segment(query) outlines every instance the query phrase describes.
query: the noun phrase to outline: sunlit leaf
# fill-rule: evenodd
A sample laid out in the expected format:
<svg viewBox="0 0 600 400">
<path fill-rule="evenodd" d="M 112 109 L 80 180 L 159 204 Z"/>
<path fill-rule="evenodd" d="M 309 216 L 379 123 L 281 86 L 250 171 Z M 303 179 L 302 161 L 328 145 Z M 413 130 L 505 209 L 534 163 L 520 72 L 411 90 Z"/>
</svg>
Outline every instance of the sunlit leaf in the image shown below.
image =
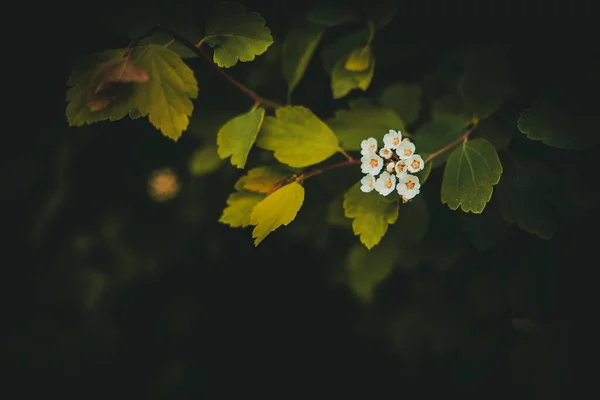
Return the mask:
<svg viewBox="0 0 600 400">
<path fill-rule="evenodd" d="M 396 82 L 389 85 L 385 88 L 379 97 L 379 102 L 385 107 L 394 110 L 402 119 L 406 125 L 410 125 L 415 122 L 419 115 L 421 107 L 421 85 L 413 83 Z"/>
<path fill-rule="evenodd" d="M 256 107 L 245 113 L 232 118 L 223 125 L 219 131 L 217 136 L 218 154 L 223 159 L 231 156 L 230 163 L 239 168 L 244 168 L 247 160 L 248 155 L 255 141 L 264 119 L 265 110 L 261 107 Z"/>
<path fill-rule="evenodd" d="M 462 211 L 478 214 L 482 212 L 492 196 L 493 188 L 500 180 L 502 172 L 502 165 L 495 149 L 490 143 L 483 139 L 475 139 L 460 143 L 449 157 L 445 166 L 441 190 L 442 203 L 447 204 L 450 209 L 455 210 L 460 207 Z"/>
<path fill-rule="evenodd" d="M 249 170 L 246 175 L 242 177 L 236 182 L 235 187 L 238 190 L 244 190 L 262 193 L 267 193 L 277 184 L 285 178 L 289 176 L 289 174 L 276 167 L 261 166 Z"/>
<path fill-rule="evenodd" d="M 276 110 L 276 117 L 265 117 L 256 145 L 264 149 L 274 151 L 274 155 L 277 160 L 292 167 L 306 167 L 323 161 L 339 150 L 338 139 L 330 128 L 307 108 L 300 106 L 288 106 Z"/>
<path fill-rule="evenodd" d="M 215 145 L 207 145 L 199 148 L 193 153 L 190 159 L 189 168 L 191 175 L 195 176 L 199 176 L 211 173 L 218 169 L 222 165 L 222 160 L 219 156 Z"/>
<path fill-rule="evenodd" d="M 358 89 L 366 91 L 370 85 L 373 76 L 375 65 L 375 60 L 374 56 L 370 50 L 356 49 L 345 57 L 340 59 L 335 65 L 331 77 L 331 86 L 334 100 L 344 97 L 353 90 Z M 356 54 L 356 50 L 362 57 L 358 59 L 350 59 Z"/>
<path fill-rule="evenodd" d="M 245 192 L 237 192 L 230 194 L 227 200 L 227 205 L 222 214 L 218 222 L 234 227 L 246 227 L 251 225 L 251 214 L 256 205 L 262 201 L 265 198 L 264 194 L 249 192 L 243 191 Z"/>
<path fill-rule="evenodd" d="M 366 107 L 361 104 L 350 103 L 355 107 L 348 110 L 336 110 L 334 117 L 325 122 L 331 127 L 337 136 L 343 149 L 350 150 L 360 150 L 362 140 L 373 137 L 381 142 L 383 135 L 391 129 L 404 132 L 404 123 L 400 118 L 393 110 L 375 105 Z"/>
<path fill-rule="evenodd" d="M 283 225 L 285 226 L 294 220 L 304 201 L 304 187 L 298 183 L 293 182 L 277 190 L 269 195 L 256 205 L 251 214 L 250 223 L 255 226 L 252 233 L 256 247 L 267 235 Z"/>
<path fill-rule="evenodd" d="M 184 130 L 186 130 L 194 107 L 191 99 L 195 99 L 198 94 L 197 82 L 193 72 L 176 53 L 162 46 L 151 45 L 138 50 L 134 55 L 138 65 L 148 73 L 150 80 L 145 83 L 137 84 L 134 102 L 141 115 L 148 116 L 149 121 L 166 136 L 174 140 L 178 140 Z"/>
<path fill-rule="evenodd" d="M 368 193 L 363 193 L 360 189 L 360 184 L 356 184 L 347 191 L 344 197 L 344 208 L 346 217 L 354 219 L 352 225 L 354 234 L 360 236 L 360 240 L 369 250 L 378 244 L 387 231 L 389 224 L 393 224 L 396 220 L 398 216 L 398 202 L 386 200 L 386 198 L 374 192 Z"/>
<path fill-rule="evenodd" d="M 123 60 L 126 50 L 109 50 L 104 52 L 90 55 L 85 57 L 75 65 L 68 79 L 66 97 L 67 104 L 66 111 L 67 120 L 70 126 L 80 126 L 106 120 L 114 121 L 125 117 L 130 111 L 132 104 L 131 100 L 134 93 L 133 84 L 120 84 L 110 90 L 106 90 L 101 93 L 96 93 L 97 88 L 106 76 L 99 67 L 108 62 L 118 62 Z"/>
<path fill-rule="evenodd" d="M 214 48 L 213 60 L 219 67 L 228 68 L 233 66 L 239 61 L 244 62 L 253 61 L 255 57 L 264 53 L 273 42 L 270 29 L 265 26 L 265 20 L 259 14 L 246 12 L 246 8 L 243 4 L 236 2 L 219 2 L 214 5 L 207 18 L 206 23 L 205 36 L 202 40 Z"/>
<path fill-rule="evenodd" d="M 523 112 L 517 123 L 518 129 L 528 137 L 529 139 L 539 141 L 549 146 L 566 149 L 577 150 L 582 150 L 590 148 L 599 141 L 600 131 L 600 124 L 590 119 L 581 116 L 577 116 L 567 111 L 555 101 L 547 98 L 538 98 L 532 104 L 529 109 Z M 598 116 L 594 116 L 595 119 L 598 120 Z"/>
<path fill-rule="evenodd" d="M 465 108 L 471 112 L 476 117 L 481 120 L 490 116 L 500 107 L 510 92 L 510 79 L 507 62 L 506 64 L 504 51 L 493 47 L 474 48 L 467 56 L 465 60 L 465 68 L 463 74 L 459 80 L 459 92 L 461 93 Z"/>
<path fill-rule="evenodd" d="M 556 222 L 557 210 L 553 203 L 553 199 L 558 182 L 549 169 L 543 164 L 531 161 L 513 159 L 505 162 L 503 177 L 497 188 L 496 193 L 497 204 L 500 211 L 505 220 L 510 223 L 516 223 L 520 228 L 529 233 L 534 234 L 544 239 L 550 239 L 555 233 L 557 229 Z"/>
<path fill-rule="evenodd" d="M 389 242 L 382 242 L 382 244 L 370 250 L 361 245 L 354 245 L 347 254 L 345 262 L 346 269 L 347 283 L 356 296 L 367 303 L 373 300 L 375 290 L 380 283 L 388 277 L 393 270 L 395 262 L 400 255 L 399 246 Z M 388 244 L 386 247 L 384 243 Z"/>
<path fill-rule="evenodd" d="M 374 34 L 374 29 L 370 28 L 365 28 L 350 34 L 342 37 L 336 41 L 324 47 L 321 53 L 324 68 L 329 74 L 333 73 L 334 68 L 339 61 L 343 59 L 342 67 L 343 67 L 348 56 L 353 50 L 363 48 L 369 44 L 373 40 Z"/>
<path fill-rule="evenodd" d="M 294 26 L 288 33 L 283 44 L 282 59 L 282 68 L 283 74 L 288 84 L 288 93 L 292 92 L 302 78 L 309 63 L 316 49 L 320 42 L 324 32 L 324 28 L 306 21 L 304 24 Z"/>
</svg>

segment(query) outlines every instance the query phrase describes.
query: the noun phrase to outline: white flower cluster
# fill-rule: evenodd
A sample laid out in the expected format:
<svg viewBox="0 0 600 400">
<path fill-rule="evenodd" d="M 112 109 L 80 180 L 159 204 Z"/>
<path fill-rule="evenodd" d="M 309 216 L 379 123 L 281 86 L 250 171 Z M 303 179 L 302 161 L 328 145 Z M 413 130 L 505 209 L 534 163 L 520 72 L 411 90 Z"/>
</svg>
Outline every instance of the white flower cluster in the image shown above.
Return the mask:
<svg viewBox="0 0 600 400">
<path fill-rule="evenodd" d="M 376 190 L 380 195 L 387 196 L 395 189 L 405 202 L 415 197 L 420 191 L 420 183 L 418 177 L 409 173 L 419 173 L 424 167 L 424 162 L 421 156 L 415 153 L 415 145 L 407 138 L 402 139 L 401 131 L 390 130 L 383 138 L 383 147 L 378 149 L 377 139 L 371 137 L 362 141 L 361 146 L 361 169 L 365 176 L 361 181 L 361 190 L 366 193 Z"/>
</svg>

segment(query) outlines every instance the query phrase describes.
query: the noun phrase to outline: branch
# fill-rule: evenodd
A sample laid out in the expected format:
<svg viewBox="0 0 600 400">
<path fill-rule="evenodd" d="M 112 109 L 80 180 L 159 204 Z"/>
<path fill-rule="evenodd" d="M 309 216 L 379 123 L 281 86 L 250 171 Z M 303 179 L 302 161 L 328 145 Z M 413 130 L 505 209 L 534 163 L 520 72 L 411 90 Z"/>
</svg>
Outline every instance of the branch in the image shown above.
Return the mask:
<svg viewBox="0 0 600 400">
<path fill-rule="evenodd" d="M 218 65 L 213 62 L 211 58 L 198 47 L 190 41 L 184 37 L 168 28 L 159 25 L 150 29 L 146 32 L 135 39 L 129 44 L 128 48 L 132 49 L 136 47 L 141 40 L 151 36 L 155 33 L 161 31 L 168 34 L 173 37 L 173 39 L 180 43 L 205 60 L 214 70 L 231 84 L 257 103 L 258 103 L 267 108 L 276 109 L 284 106 L 281 105 L 263 98 L 230 76 L 222 69 Z"/>
<path fill-rule="evenodd" d="M 479 120 L 475 119 L 472 124 L 470 128 L 467 130 L 465 134 L 460 137 L 442 148 L 431 154 L 427 158 L 424 162 L 427 163 L 436 157 L 440 155 L 454 146 L 459 143 L 467 140 L 469 135 L 475 130 L 478 125 L 478 121 Z"/>
</svg>

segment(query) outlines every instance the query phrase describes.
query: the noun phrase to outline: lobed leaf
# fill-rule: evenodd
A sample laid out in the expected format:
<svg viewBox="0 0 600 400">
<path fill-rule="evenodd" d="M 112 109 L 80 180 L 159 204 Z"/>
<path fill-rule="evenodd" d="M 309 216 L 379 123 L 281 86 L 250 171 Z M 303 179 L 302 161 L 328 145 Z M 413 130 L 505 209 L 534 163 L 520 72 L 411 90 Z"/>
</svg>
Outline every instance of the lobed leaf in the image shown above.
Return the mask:
<svg viewBox="0 0 600 400">
<path fill-rule="evenodd" d="M 252 234 L 256 246 L 265 239 L 267 235 L 283 225 L 285 226 L 294 220 L 304 201 L 304 187 L 298 183 L 294 182 L 280 188 L 263 199 L 255 206 L 250 216 L 250 224 L 255 225 Z"/>
<path fill-rule="evenodd" d="M 265 26 L 265 19 L 255 12 L 247 13 L 244 5 L 239 2 L 217 2 L 208 15 L 206 23 L 205 36 L 202 41 L 207 43 L 214 49 L 213 60 L 219 67 L 226 68 L 232 67 L 239 61 L 244 62 L 253 61 L 255 57 L 264 53 L 274 41 L 270 29 Z"/>
<path fill-rule="evenodd" d="M 486 205 L 492 197 L 493 188 L 500 180 L 502 172 L 502 165 L 494 147 L 484 139 L 479 138 L 463 142 L 452 152 L 447 161 L 444 171 L 441 192 L 442 203 L 447 204 L 450 209 L 455 210 L 460 207 L 462 211 L 478 214 L 482 213 Z"/>
<path fill-rule="evenodd" d="M 339 144 L 337 138 L 331 129 L 308 109 L 302 106 L 288 106 L 276 110 L 275 117 L 265 117 L 262 127 L 256 142 L 257 146 L 264 149 L 274 151 L 274 155 L 277 160 L 292 167 L 304 167 L 316 164 L 325 160 L 339 150 Z"/>
<path fill-rule="evenodd" d="M 244 168 L 247 160 L 248 155 L 255 141 L 264 119 L 265 110 L 261 107 L 256 107 L 243 114 L 236 116 L 225 123 L 219 130 L 217 136 L 218 153 L 222 160 L 231 156 L 230 163 L 239 168 Z"/>
<path fill-rule="evenodd" d="M 150 45 L 139 50 L 135 57 L 139 66 L 147 72 L 150 77 L 149 82 L 137 85 L 134 101 L 135 106 L 142 116 L 148 116 L 149 121 L 166 136 L 176 141 L 180 138 L 183 131 L 187 129 L 194 106 L 191 100 L 196 98 L 198 94 L 197 81 L 193 72 L 176 53 L 162 46 Z"/>
<path fill-rule="evenodd" d="M 393 224 L 396 220 L 398 216 L 398 202 L 389 200 L 375 192 L 365 193 L 360 190 L 360 182 L 349 189 L 344 196 L 344 208 L 346 217 L 353 219 L 352 225 L 354 234 L 359 236 L 361 242 L 369 249 L 377 245 L 386 233 L 389 224 Z"/>
</svg>

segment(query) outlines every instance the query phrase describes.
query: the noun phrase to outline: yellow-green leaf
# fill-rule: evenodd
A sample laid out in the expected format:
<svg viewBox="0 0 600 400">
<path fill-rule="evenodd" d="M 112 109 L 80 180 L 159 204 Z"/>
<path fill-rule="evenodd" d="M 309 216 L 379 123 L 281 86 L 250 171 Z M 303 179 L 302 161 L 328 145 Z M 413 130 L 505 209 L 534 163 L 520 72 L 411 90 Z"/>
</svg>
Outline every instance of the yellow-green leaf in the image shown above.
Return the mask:
<svg viewBox="0 0 600 400">
<path fill-rule="evenodd" d="M 256 247 L 267 235 L 283 225 L 285 226 L 294 220 L 304 201 L 304 187 L 298 183 L 294 182 L 284 186 L 266 197 L 255 206 L 251 214 L 250 223 L 255 226 L 252 233 Z"/>
<path fill-rule="evenodd" d="M 275 167 L 261 166 L 249 170 L 246 175 L 242 177 L 236 182 L 235 187 L 238 190 L 244 190 L 262 193 L 267 193 L 277 184 L 289 175 L 289 174 Z"/>
<path fill-rule="evenodd" d="M 348 56 L 345 62 L 344 68 L 349 71 L 356 72 L 363 72 L 369 69 L 371 63 L 372 57 L 372 47 L 370 44 L 362 48 L 354 49 Z"/>
<path fill-rule="evenodd" d="M 442 203 L 447 204 L 450 209 L 455 210 L 460 207 L 462 211 L 478 214 L 482 212 L 492 196 L 493 188 L 500 180 L 503 168 L 495 148 L 484 139 L 479 138 L 463 142 L 457 147 L 448 158 L 444 171 L 441 192 Z"/>
<path fill-rule="evenodd" d="M 379 102 L 385 107 L 392 109 L 400 116 L 406 125 L 410 125 L 414 123 L 418 117 L 421 107 L 421 97 L 422 93 L 421 86 L 415 83 L 396 82 L 387 86 L 383 91 L 379 98 Z"/>
<path fill-rule="evenodd" d="M 375 57 L 369 52 L 364 55 L 369 58 L 367 60 L 363 60 L 361 64 L 353 62 L 350 63 L 350 67 L 356 70 L 349 70 L 347 67 L 351 54 L 337 61 L 332 72 L 331 82 L 331 86 L 334 100 L 344 97 L 353 90 L 358 89 L 366 91 L 370 85 L 373 76 L 375 65 Z M 365 67 L 364 62 L 368 67 L 364 70 L 358 70 L 356 69 Z"/>
<path fill-rule="evenodd" d="M 329 127 L 308 109 L 302 106 L 288 106 L 276 110 L 276 117 L 265 117 L 262 127 L 256 142 L 257 146 L 267 150 L 274 151 L 274 155 L 277 160 L 292 167 L 304 167 L 316 164 L 325 160 L 339 150 L 339 145 L 337 137 Z"/>
<path fill-rule="evenodd" d="M 341 147 L 346 150 L 360 150 L 362 140 L 373 137 L 380 139 L 391 129 L 400 131 L 404 133 L 405 126 L 403 122 L 400 118 L 393 110 L 375 105 L 371 106 L 367 104 L 359 102 L 350 102 L 351 110 L 337 110 L 333 118 L 327 120 L 327 124 L 332 128 L 339 140 Z"/>
<path fill-rule="evenodd" d="M 231 156 L 230 163 L 239 168 L 244 168 L 246 163 L 249 152 L 254 143 L 263 122 L 265 111 L 263 107 L 258 107 L 235 117 L 226 122 L 220 129 L 217 136 L 218 154 L 223 159 Z"/>
<path fill-rule="evenodd" d="M 251 214 L 256 205 L 262 201 L 265 197 L 264 194 L 248 192 L 237 192 L 230 194 L 227 200 L 227 205 L 222 214 L 218 222 L 234 227 L 248 227 L 251 223 Z"/>
<path fill-rule="evenodd" d="M 283 44 L 282 57 L 282 68 L 283 74 L 288 84 L 288 93 L 290 95 L 301 79 L 324 33 L 324 28 L 306 21 L 305 23 L 295 26 L 289 31 Z"/>
<path fill-rule="evenodd" d="M 396 220 L 398 216 L 398 202 L 389 200 L 375 192 L 365 193 L 360 190 L 360 183 L 350 188 L 344 196 L 344 208 L 346 217 L 353 218 L 352 226 L 354 234 L 360 236 L 360 241 L 369 249 L 378 244 L 387 231 L 389 224 L 393 224 Z"/>
<path fill-rule="evenodd" d="M 222 161 L 218 154 L 217 149 L 215 145 L 207 145 L 199 148 L 194 152 L 190 159 L 189 168 L 191 175 L 195 176 L 199 176 L 211 173 L 218 169 L 221 165 Z"/>
<path fill-rule="evenodd" d="M 106 120 L 114 121 L 125 117 L 130 111 L 132 107 L 131 99 L 134 93 L 134 83 L 118 84 L 99 93 L 95 91 L 106 77 L 101 67 L 108 62 L 118 62 L 123 59 L 126 50 L 120 49 L 118 50 L 110 50 L 100 53 L 95 53 L 84 58 L 74 66 L 73 70 L 68 79 L 66 97 L 67 104 L 66 111 L 67 120 L 70 126 L 80 126 Z"/>
<path fill-rule="evenodd" d="M 198 92 L 197 81 L 193 72 L 176 53 L 162 46 L 150 45 L 133 54 L 138 65 L 147 72 L 150 77 L 148 82 L 137 84 L 134 102 L 141 115 L 148 116 L 149 121 L 166 136 L 176 141 L 187 128 L 194 107 L 191 99 L 197 98 Z"/>
<path fill-rule="evenodd" d="M 265 20 L 257 13 L 247 13 L 244 5 L 239 2 L 217 2 L 207 17 L 205 35 L 202 40 L 209 44 L 214 50 L 213 60 L 219 67 L 228 68 L 234 66 L 238 61 L 245 62 L 254 60 L 256 56 L 263 54 L 273 42 L 270 29 L 265 26 Z"/>
</svg>

